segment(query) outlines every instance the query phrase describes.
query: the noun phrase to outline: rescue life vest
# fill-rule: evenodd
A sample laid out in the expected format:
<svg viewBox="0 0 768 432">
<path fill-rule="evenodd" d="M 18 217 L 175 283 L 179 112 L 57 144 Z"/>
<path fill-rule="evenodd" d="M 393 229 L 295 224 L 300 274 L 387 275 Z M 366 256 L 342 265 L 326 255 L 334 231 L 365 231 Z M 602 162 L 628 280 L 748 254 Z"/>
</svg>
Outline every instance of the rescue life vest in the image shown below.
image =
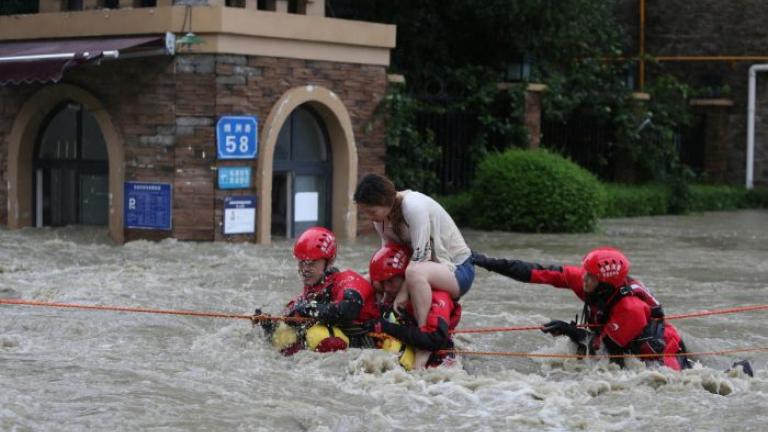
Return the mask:
<svg viewBox="0 0 768 432">
<path fill-rule="evenodd" d="M 641 282 L 628 278 L 626 284 L 617 290 L 611 288 L 605 289 L 601 292 L 587 297 L 582 314 L 582 322 L 596 326 L 592 328 L 592 337 L 589 348 L 591 352 L 596 352 L 602 343 L 603 328 L 610 318 L 613 307 L 625 297 L 632 296 L 641 300 L 649 306 L 650 312 L 648 322 L 641 332 L 625 347 L 632 354 L 662 354 L 666 347 L 664 317 L 662 305 L 648 290 Z"/>
</svg>

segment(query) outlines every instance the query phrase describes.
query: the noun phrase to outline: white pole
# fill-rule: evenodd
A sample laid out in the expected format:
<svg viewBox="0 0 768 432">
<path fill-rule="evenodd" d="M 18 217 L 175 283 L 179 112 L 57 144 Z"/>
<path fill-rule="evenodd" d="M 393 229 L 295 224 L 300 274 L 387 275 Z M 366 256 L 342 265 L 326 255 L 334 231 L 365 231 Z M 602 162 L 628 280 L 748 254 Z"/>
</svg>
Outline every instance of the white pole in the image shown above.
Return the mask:
<svg viewBox="0 0 768 432">
<path fill-rule="evenodd" d="M 64 59 L 71 59 L 76 57 L 76 53 L 61 53 L 57 54 L 31 55 L 1 57 L 0 62 L 6 62 L 29 61 L 45 60 Z"/>
<path fill-rule="evenodd" d="M 747 130 L 746 169 L 746 188 L 751 190 L 754 186 L 754 158 L 755 136 L 756 95 L 756 78 L 757 72 L 768 71 L 768 64 L 754 64 L 749 69 L 748 94 Z"/>
<path fill-rule="evenodd" d="M 61 53 L 53 54 L 31 55 L 0 57 L 0 62 L 16 62 L 31 61 L 46 60 L 69 59 L 75 59 L 79 54 L 86 59 L 90 54 L 90 52 L 85 52 L 83 53 Z M 103 58 L 116 59 L 118 58 L 120 54 L 118 50 L 108 50 L 100 53 Z"/>
</svg>

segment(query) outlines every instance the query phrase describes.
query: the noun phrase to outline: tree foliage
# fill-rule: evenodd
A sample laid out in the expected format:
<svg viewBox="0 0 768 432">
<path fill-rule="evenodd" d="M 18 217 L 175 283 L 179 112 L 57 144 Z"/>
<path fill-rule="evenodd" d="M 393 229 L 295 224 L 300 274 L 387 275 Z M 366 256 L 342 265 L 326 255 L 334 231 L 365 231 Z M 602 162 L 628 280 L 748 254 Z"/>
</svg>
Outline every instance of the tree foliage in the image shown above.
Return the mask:
<svg viewBox="0 0 768 432">
<path fill-rule="evenodd" d="M 38 13 L 38 0 L 2 0 L 0 3 L 0 15 L 25 14 Z"/>
<path fill-rule="evenodd" d="M 690 120 L 685 102 L 692 90 L 665 75 L 645 90 L 652 95 L 649 104 L 638 104 L 626 82 L 626 71 L 636 65 L 623 48 L 628 38 L 617 18 L 620 1 L 615 0 L 330 0 L 329 13 L 348 18 L 397 24 L 397 46 L 392 55 L 392 71 L 406 76 L 409 93 L 417 95 L 451 95 L 451 103 L 438 104 L 438 109 L 458 109 L 476 112 L 481 126 L 481 134 L 470 153 L 481 158 L 489 151 L 524 145 L 527 137 L 522 126 L 523 84 L 501 93 L 496 88 L 496 84 L 505 80 L 505 67 L 524 53 L 533 59 L 530 80 L 546 84 L 548 89 L 544 94 L 544 112 L 548 119 L 566 123 L 576 115 L 587 115 L 614 130 L 615 142 L 609 143 L 614 154 L 593 156 L 597 158 L 613 157 L 623 152 L 641 163 L 650 177 L 663 181 L 672 178 L 682 179 L 684 174 L 675 145 L 675 133 Z"/>
</svg>

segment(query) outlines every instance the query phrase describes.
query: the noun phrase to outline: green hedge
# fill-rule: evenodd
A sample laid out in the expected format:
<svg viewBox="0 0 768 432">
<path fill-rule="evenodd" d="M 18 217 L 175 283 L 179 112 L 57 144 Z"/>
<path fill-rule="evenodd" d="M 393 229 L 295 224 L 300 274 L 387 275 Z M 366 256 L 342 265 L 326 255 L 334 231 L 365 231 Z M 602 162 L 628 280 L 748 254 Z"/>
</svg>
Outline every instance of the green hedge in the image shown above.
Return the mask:
<svg viewBox="0 0 768 432">
<path fill-rule="evenodd" d="M 594 229 L 596 217 L 615 218 L 669 214 L 672 192 L 669 186 L 657 184 L 643 185 L 607 184 L 599 185 L 593 176 L 564 159 L 544 151 L 535 152 L 518 150 L 512 150 L 500 155 L 492 155 L 480 165 L 474 187 L 471 191 L 455 195 L 436 197 L 458 225 L 490 230 L 550 232 L 580 232 Z M 745 208 L 768 208 L 768 188 L 746 189 L 742 187 L 719 185 L 689 185 L 685 211 L 699 212 Z M 599 210 L 594 217 L 590 209 Z"/>
<path fill-rule="evenodd" d="M 705 211 L 729 210 L 747 207 L 747 188 L 722 185 L 690 185 L 689 206 L 688 210 L 696 212 Z"/>
<path fill-rule="evenodd" d="M 663 185 L 635 185 L 605 184 L 606 198 L 605 210 L 600 217 L 626 217 L 668 214 L 673 197 L 670 187 Z M 722 185 L 688 185 L 687 206 L 681 211 L 692 212 L 727 210 L 745 208 L 768 207 L 768 189 L 757 189 L 749 191 L 742 187 Z"/>
<path fill-rule="evenodd" d="M 747 206 L 750 208 L 768 208 L 768 188 L 755 188 L 747 192 Z"/>
<path fill-rule="evenodd" d="M 512 149 L 501 153 L 488 156 L 478 167 L 471 195 L 471 225 L 481 229 L 532 232 L 588 232 L 594 230 L 602 210 L 603 190 L 595 176 L 567 159 L 544 150 L 533 151 Z"/>
<path fill-rule="evenodd" d="M 472 197 L 469 192 L 459 193 L 459 194 L 435 197 L 436 201 L 438 201 L 451 216 L 458 226 L 471 226 L 472 218 Z"/>
<path fill-rule="evenodd" d="M 604 211 L 601 217 L 609 217 L 607 218 L 642 216 L 657 215 L 667 214 L 669 209 L 670 192 L 668 187 L 660 185 L 640 185 L 604 184 L 606 196 Z"/>
</svg>

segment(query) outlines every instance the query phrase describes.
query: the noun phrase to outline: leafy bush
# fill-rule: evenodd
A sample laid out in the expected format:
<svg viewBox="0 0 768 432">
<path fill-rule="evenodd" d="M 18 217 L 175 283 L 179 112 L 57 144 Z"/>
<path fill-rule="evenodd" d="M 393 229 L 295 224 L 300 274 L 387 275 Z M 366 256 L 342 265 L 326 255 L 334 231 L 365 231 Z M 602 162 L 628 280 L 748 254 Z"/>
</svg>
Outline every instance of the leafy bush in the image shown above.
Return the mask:
<svg viewBox="0 0 768 432">
<path fill-rule="evenodd" d="M 670 189 L 662 185 L 635 185 L 613 184 L 604 184 L 606 195 L 605 205 L 602 217 L 612 218 L 657 215 L 668 214 L 668 205 L 670 198 Z"/>
<path fill-rule="evenodd" d="M 747 192 L 747 206 L 751 208 L 768 208 L 768 188 L 755 188 Z"/>
<path fill-rule="evenodd" d="M 605 184 L 606 197 L 605 210 L 601 217 L 627 217 L 683 213 L 691 211 L 698 212 L 705 211 L 728 210 L 743 208 L 768 207 L 768 191 L 748 191 L 741 187 L 722 185 L 686 185 L 686 200 L 680 199 L 678 190 L 671 186 L 658 184 L 650 185 L 639 185 Z M 684 208 L 678 205 L 685 201 Z"/>
<path fill-rule="evenodd" d="M 471 222 L 473 213 L 472 206 L 472 195 L 468 192 L 447 196 L 434 197 L 452 217 L 458 226 L 469 226 Z"/>
<path fill-rule="evenodd" d="M 588 232 L 593 230 L 602 211 L 603 193 L 601 185 L 592 174 L 568 160 L 544 150 L 534 151 L 512 149 L 499 154 L 491 154 L 479 165 L 472 193 L 472 225 L 482 229 L 534 232 Z"/>
<path fill-rule="evenodd" d="M 386 173 L 392 180 L 398 189 L 414 188 L 428 194 L 437 189 L 438 179 L 433 166 L 440 159 L 441 149 L 436 145 L 433 133 L 421 133 L 416 126 L 416 117 L 420 107 L 420 103 L 408 95 L 401 86 L 391 86 L 387 95 L 378 109 L 385 110 L 387 126 L 386 147 Z"/>
<path fill-rule="evenodd" d="M 689 211 L 702 211 L 729 210 L 746 207 L 748 205 L 747 198 L 747 190 L 742 187 L 738 187 L 722 185 L 690 185 L 690 200 Z"/>
</svg>

